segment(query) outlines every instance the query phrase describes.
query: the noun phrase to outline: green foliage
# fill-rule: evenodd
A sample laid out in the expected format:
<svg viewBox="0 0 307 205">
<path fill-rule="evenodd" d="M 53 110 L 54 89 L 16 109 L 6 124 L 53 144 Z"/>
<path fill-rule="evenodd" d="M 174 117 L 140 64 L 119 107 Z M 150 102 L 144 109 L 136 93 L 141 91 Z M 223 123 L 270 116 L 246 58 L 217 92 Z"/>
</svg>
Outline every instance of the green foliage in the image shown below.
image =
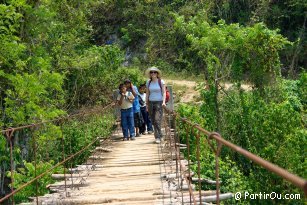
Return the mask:
<svg viewBox="0 0 307 205">
<path fill-rule="evenodd" d="M 34 159 L 33 147 L 36 143 L 36 161 L 28 162 L 22 159 L 22 154 L 20 148 L 15 146 L 13 155 L 18 168 L 14 173 L 14 188 L 16 189 L 52 167 L 63 160 L 64 160 L 63 156 L 67 157 L 76 153 L 96 139 L 108 137 L 113 129 L 115 119 L 113 113 L 107 111 L 104 113 L 99 113 L 88 116 L 84 116 L 65 122 L 61 127 L 50 124 L 47 124 L 40 129 L 35 130 L 31 133 L 31 137 L 28 143 L 23 145 L 28 151 L 28 158 Z M 51 174 L 56 173 L 63 173 L 63 169 L 72 166 L 72 167 L 84 163 L 86 159 L 90 156 L 91 152 L 97 145 L 96 143 L 80 154 L 75 157 L 70 161 L 46 174 L 45 176 L 38 180 L 38 195 L 44 195 L 50 191 L 45 186 L 56 182 L 51 178 Z M 18 204 L 23 201 L 27 201 L 29 196 L 36 196 L 36 182 L 35 182 L 28 186 L 27 186 L 15 195 L 15 200 Z M 0 140 L 0 153 L 4 154 L 0 159 L 1 165 L 4 167 L 10 167 L 9 157 L 4 157 L 9 155 L 9 147 L 6 146 L 6 140 L 1 137 Z M 11 173 L 7 172 L 7 177 L 11 177 Z M 36 164 L 36 176 L 35 173 L 35 162 Z M 22 139 L 17 142 L 21 143 Z M 62 154 L 63 148 L 65 153 Z M 34 142 L 34 136 L 36 140 Z"/>
<path fill-rule="evenodd" d="M 10 126 L 16 126 L 22 124 L 29 123 L 27 124 L 36 122 L 40 120 L 52 119 L 64 113 L 58 108 L 63 102 L 63 92 L 61 86 L 63 82 L 63 79 L 61 75 L 57 73 L 51 73 L 42 69 L 39 73 L 9 75 L 5 75 L 10 82 L 11 89 L 7 89 L 4 93 L 8 96 L 4 99 L 5 101 L 4 105 L 6 108 L 6 114 L 8 122 L 7 125 Z"/>
<path fill-rule="evenodd" d="M 84 53 L 75 59 L 72 63 L 72 67 L 69 73 L 67 73 L 67 78 L 69 79 L 67 83 L 68 90 L 70 94 L 69 103 L 70 103 L 76 106 L 81 104 L 82 105 L 90 105 L 105 104 L 108 102 L 113 88 L 114 90 L 115 86 L 113 82 L 117 80 L 117 76 L 114 73 L 123 61 L 123 54 L 119 47 L 111 45 L 107 45 L 102 47 L 94 46 L 84 51 Z"/>
<path fill-rule="evenodd" d="M 249 181 L 247 176 L 244 176 L 243 172 L 239 168 L 234 161 L 230 160 L 227 156 L 223 159 L 219 159 L 219 177 L 221 184 L 220 189 L 222 193 L 232 192 L 232 193 L 248 191 L 250 194 L 254 192 L 250 186 L 248 181 Z M 215 157 L 212 150 L 208 146 L 200 151 L 204 151 L 201 153 L 208 153 L 201 162 L 201 177 L 203 178 L 215 180 Z M 234 200 L 236 199 L 230 199 L 223 202 L 226 204 L 249 204 L 249 202 L 239 201 Z M 204 184 L 202 186 L 202 190 L 213 190 L 217 187 L 214 185 L 210 185 Z M 195 173 L 197 170 L 197 166 L 193 166 Z"/>
<path fill-rule="evenodd" d="M 0 137 L 0 163 L 3 167 L 3 168 L 7 169 L 9 166 L 9 160 L 10 162 L 9 154 L 9 150 L 7 146 L 6 145 L 6 139 L 2 134 Z"/>
<path fill-rule="evenodd" d="M 164 61 L 171 65 L 175 70 L 185 70 L 197 72 L 203 72 L 204 64 L 199 57 L 194 51 L 190 50 L 189 43 L 185 40 L 186 32 L 178 31 L 176 27 L 176 18 L 173 17 L 180 15 L 186 21 L 196 18 L 203 18 L 198 22 L 218 23 L 221 19 L 228 25 L 237 24 L 253 27 L 257 24 L 260 25 L 267 25 L 266 27 L 272 29 L 280 29 L 280 33 L 296 43 L 287 46 L 286 50 L 279 50 L 278 53 L 285 57 L 281 59 L 284 65 L 285 72 L 296 73 L 306 67 L 305 53 L 303 48 L 306 43 L 305 29 L 306 17 L 304 10 L 306 6 L 305 2 L 301 0 L 271 1 L 230 0 L 216 1 L 218 0 L 190 1 L 144 1 L 130 1 L 98 1 L 93 4 L 93 12 L 90 18 L 94 29 L 94 38 L 98 44 L 104 44 L 115 36 L 115 41 L 128 48 L 133 48 L 135 52 L 142 52 L 146 51 L 147 55 L 142 60 L 143 63 L 148 63 L 152 64 L 160 60 Z M 263 37 L 258 36 L 260 41 Z M 219 38 L 218 34 L 215 38 Z"/>
<path fill-rule="evenodd" d="M 296 81 L 281 80 L 281 66 L 284 75 L 288 73 L 293 77 L 306 67 L 305 46 L 306 3 L 301 0 L 271 1 L 230 0 L 216 1 L 188 1 L 184 0 L 166 1 L 159 0 L 125 1 L 45 0 L 40 1 L 10 0 L 0 4 L 0 127 L 16 126 L 55 118 L 75 109 L 88 105 L 103 105 L 111 101 L 112 93 L 124 79 L 130 78 L 136 86 L 145 80 L 139 67 L 156 65 L 163 70 L 164 74 L 182 71 L 189 76 L 203 74 L 206 81 L 204 85 L 207 89 L 200 92 L 204 104 L 197 108 L 182 106 L 178 110 L 185 115 L 190 117 L 209 130 L 219 130 L 228 139 L 300 175 L 305 176 L 306 112 L 306 73 L 302 73 Z M 268 190 L 275 186 L 277 190 L 295 190 L 286 183 L 256 167 L 242 157 L 223 150 L 221 163 L 222 171 L 226 189 L 234 190 L 235 185 L 242 190 L 248 187 L 254 190 Z M 54 125 L 48 124 L 42 129 L 32 132 L 28 131 L 17 133 L 17 138 L 27 141 L 33 136 L 38 137 L 38 159 L 48 158 L 58 162 L 62 156 L 48 145 L 60 148 L 62 135 L 60 128 Z M 69 139 L 73 146 L 67 155 L 89 142 L 87 135 L 93 140 L 98 133 L 105 133 L 98 124 L 85 120 L 85 122 L 73 121 L 71 127 L 65 125 L 65 132 L 73 134 L 77 140 Z M 3 170 L 7 170 L 9 163 L 8 156 L 9 152 L 5 137 L 0 136 L 0 160 Z M 32 152 L 24 156 L 17 142 L 14 152 L 17 162 L 22 167 L 24 158 L 31 158 Z M 221 93 L 219 83 L 226 80 L 235 83 L 235 87 L 230 91 Z M 124 56 L 123 48 L 130 52 L 133 60 L 125 59 L 138 66 L 122 67 Z M 255 88 L 251 94 L 238 89 L 245 79 Z M 202 162 L 204 166 L 212 166 L 212 161 Z M 247 176 L 250 181 L 246 184 L 241 183 Z M 203 172 L 205 176 L 211 177 L 212 173 Z M 292 43 L 278 33 L 288 36 Z M 81 163 L 86 154 L 78 159 Z M 105 45 L 109 39 L 112 45 Z M 272 186 L 263 187 L 264 183 Z"/>
<path fill-rule="evenodd" d="M 122 71 L 116 71 L 123 61 L 123 53 L 118 46 L 99 46 L 91 45 L 92 38 L 91 34 L 92 28 L 88 20 L 92 7 L 96 1 L 53 1 L 48 0 L 39 2 L 13 1 L 0 5 L 1 29 L 0 40 L 2 47 L 0 53 L 0 101 L 1 127 L 15 126 L 47 120 L 62 116 L 71 109 L 75 109 L 85 105 L 105 104 L 111 101 L 112 90 L 118 86 L 114 82 L 120 81 L 114 73 Z M 38 159 L 47 161 L 51 159 L 58 163 L 62 158 L 62 130 L 57 126 L 47 123 L 42 129 L 15 133 L 17 142 L 14 149 L 15 163 L 24 168 L 23 160 L 32 161 L 34 154 L 32 150 L 33 142 L 33 137 L 36 137 L 37 155 Z M 110 129 L 109 123 L 114 118 L 108 120 L 97 120 L 97 122 L 77 122 L 77 127 L 73 127 L 76 134 L 76 141 L 72 141 L 76 148 L 80 148 L 97 136 L 96 132 L 100 131 L 100 135 L 104 136 Z M 1 157 L 1 180 L 4 172 L 9 168 L 9 158 Z M 8 156 L 8 147 L 5 142 L 5 146 L 0 146 L 1 156 Z M 83 156 L 79 156 L 75 163 L 82 163 L 89 152 L 86 152 Z M 27 151 L 21 150 L 19 146 L 27 146 Z M 71 150 L 66 149 L 68 155 L 77 149 Z M 1 137 L 1 143 L 7 141 Z M 106 124 L 100 126 L 96 123 Z"/>
<path fill-rule="evenodd" d="M 65 124 L 62 128 L 65 152 L 66 156 L 69 156 L 79 151 L 84 147 L 97 138 L 103 138 L 109 136 L 113 128 L 114 122 L 114 116 L 110 113 L 102 113 L 90 117 L 86 117 L 80 120 L 73 120 Z M 74 158 L 72 162 L 72 166 L 84 163 L 84 160 L 88 158 L 90 154 L 90 150 L 94 148 L 98 144 L 94 144 L 93 146 L 81 154 Z M 63 143 L 59 142 L 57 150 L 62 150 Z"/>
<path fill-rule="evenodd" d="M 127 46 L 132 44 L 131 43 L 137 42 L 140 39 L 145 37 L 145 31 L 135 26 L 134 24 L 130 23 L 125 27 L 121 28 L 122 38 L 121 36 L 122 42 L 122 43 Z"/>
<path fill-rule="evenodd" d="M 189 119 L 193 118 L 193 121 L 203 127 L 206 127 L 206 119 L 209 119 L 205 117 L 205 112 L 200 112 L 200 111 L 199 107 L 186 105 L 185 104 L 181 104 L 177 109 L 177 112 L 181 114 L 181 116 L 185 117 Z"/>
<path fill-rule="evenodd" d="M 240 82 L 244 79 L 243 75 L 247 73 L 249 74 L 248 80 L 256 87 L 262 89 L 264 85 L 271 83 L 279 74 L 279 59 L 278 52 L 289 42 L 275 31 L 268 30 L 263 24 L 256 24 L 252 27 L 243 27 L 236 24 L 227 25 L 224 21 L 220 21 L 216 24 L 211 25 L 198 15 L 190 21 L 186 23 L 181 15 L 176 17 L 175 27 L 186 34 L 186 38 L 191 44 L 191 49 L 195 50 L 206 66 L 206 77 L 210 86 L 218 79 L 229 79 L 231 75 L 236 80 Z"/>
<path fill-rule="evenodd" d="M 304 98 L 302 86 L 304 81 L 304 74 L 301 79 L 295 81 L 278 79 L 275 86 L 266 87 L 261 95 L 257 90 L 250 92 L 244 92 L 235 87 L 231 90 L 228 90 L 226 94 L 221 96 L 219 102 L 221 114 L 221 128 L 220 132 L 224 138 L 263 158 L 280 166 L 301 177 L 306 178 L 306 146 L 307 141 L 305 128 L 306 120 L 304 106 Z M 299 189 L 275 175 L 252 163 L 244 157 L 228 149 L 223 149 L 221 155 L 221 165 L 225 162 L 227 172 L 224 175 L 221 167 L 221 180 L 230 182 L 233 181 L 243 182 L 237 188 L 242 187 L 242 190 L 251 190 L 254 192 L 264 192 L 268 193 L 273 190 L 279 193 L 298 193 L 303 194 Z M 179 108 L 178 112 L 182 115 L 187 117 L 210 131 L 214 130 L 214 124 L 216 116 L 215 108 L 210 94 L 210 90 L 202 90 L 203 102 L 200 108 L 185 106 Z M 204 155 L 206 164 L 202 165 L 208 168 L 202 171 L 203 176 L 214 177 L 213 173 L 214 165 L 213 156 Z M 232 174 L 230 167 L 234 167 L 242 174 L 237 178 L 232 178 Z M 289 200 L 281 202 L 287 204 L 301 204 L 302 201 Z M 221 187 L 225 186 L 225 191 L 230 189 L 236 191 L 236 186 L 231 186 L 226 183 Z M 191 152 L 194 153 L 192 159 L 195 159 L 195 146 Z M 256 205 L 260 201 L 254 201 Z M 205 150 L 200 153 L 207 153 Z"/>
<path fill-rule="evenodd" d="M 261 23 L 248 27 L 243 27 L 236 24 L 231 24 L 227 25 L 222 19 L 216 24 L 208 23 L 204 17 L 198 15 L 187 21 L 181 16 L 175 15 L 175 21 L 174 26 L 181 33 L 185 34 L 187 40 L 190 44 L 189 48 L 196 54 L 203 63 L 207 90 L 201 92 L 205 102 L 202 107 L 203 111 L 211 114 L 206 114 L 210 120 L 212 130 L 221 131 L 222 121 L 221 112 L 219 100 L 220 96 L 220 81 L 231 81 L 237 83 L 238 87 L 245 80 L 251 83 L 253 87 L 258 89 L 261 95 L 263 94 L 265 86 L 274 83 L 280 75 L 280 64 L 278 52 L 289 42 L 278 33 L 267 28 Z"/>
<path fill-rule="evenodd" d="M 16 170 L 13 174 L 14 176 L 14 189 L 15 189 L 24 184 L 35 178 L 37 176 L 45 172 L 55 165 L 53 161 L 47 162 L 43 162 L 41 161 L 36 164 L 33 161 L 32 163 L 24 161 L 23 164 L 24 164 L 24 168 L 19 168 L 17 172 Z M 27 186 L 15 195 L 14 194 L 14 199 L 16 203 L 25 202 L 27 201 L 29 196 L 34 196 L 37 192 L 38 196 L 48 193 L 48 189 L 45 187 L 49 184 L 51 184 L 55 182 L 56 181 L 51 178 L 51 173 L 56 173 L 63 172 L 62 168 L 60 167 L 59 167 L 47 174 L 42 177 L 35 182 L 28 186 Z M 12 173 L 8 171 L 7 176 L 11 177 Z M 36 190 L 36 183 L 38 183 L 39 185 Z"/>
<path fill-rule="evenodd" d="M 118 86 L 120 82 L 121 83 L 126 79 L 130 79 L 134 85 L 139 86 L 141 84 L 145 83 L 146 77 L 145 79 L 145 75 L 141 75 L 142 73 L 143 72 L 139 69 L 135 67 L 125 68 L 127 67 L 121 67 L 117 70 L 116 75 L 118 79 L 119 80 L 115 81 L 119 83 L 117 84 Z"/>
<path fill-rule="evenodd" d="M 303 109 L 305 117 L 304 119 L 305 125 L 307 120 L 306 118 L 307 102 L 307 72 L 303 72 L 300 77 L 298 83 L 298 95 L 300 100 L 301 98 L 301 102 L 303 106 Z"/>
<path fill-rule="evenodd" d="M 89 144 L 96 138 L 104 138 L 110 135 L 111 131 L 113 131 L 114 120 L 114 116 L 112 112 L 107 111 L 102 113 L 98 113 L 89 117 L 85 117 L 80 119 L 72 120 L 65 124 L 62 129 L 64 140 L 65 154 L 68 156 L 82 150 L 80 149 Z M 94 144 L 94 145 L 84 152 L 76 157 L 72 162 L 72 166 L 84 163 L 84 160 L 88 158 L 90 154 L 90 150 L 94 148 L 98 144 Z M 61 150 L 63 145 L 58 143 L 59 150 Z M 56 156 L 56 154 L 53 155 Z"/>
<path fill-rule="evenodd" d="M 158 1 L 137 1 L 129 0 L 124 2 L 120 1 L 97 1 L 93 8 L 94 14 L 90 18 L 94 28 L 94 36 L 96 40 L 99 44 L 103 44 L 110 39 L 111 35 L 115 35 L 119 36 L 122 41 L 121 42 L 124 47 L 130 47 L 137 48 L 144 51 L 142 40 L 143 41 L 147 39 L 149 32 L 156 31 L 161 28 L 159 24 L 164 20 L 167 15 L 167 10 L 163 9 L 160 7 L 162 3 Z M 104 14 L 108 13 L 108 15 Z"/>
<path fill-rule="evenodd" d="M 221 192 L 233 192 L 252 191 L 249 185 L 247 176 L 244 176 L 244 172 L 240 169 L 236 163 L 227 156 L 223 156 L 219 161 L 219 176 L 222 183 L 221 188 Z M 215 155 L 213 151 L 208 144 L 206 138 L 208 137 L 201 134 L 200 137 L 200 177 L 203 178 L 215 180 Z M 191 131 L 191 127 L 177 121 L 177 127 L 180 138 L 181 143 L 187 144 L 187 138 L 189 139 L 190 149 L 190 157 L 192 164 L 192 170 L 195 174 L 198 172 L 197 155 L 197 141 L 196 137 L 197 131 L 195 130 Z M 208 127 L 210 123 L 207 116 L 205 112 L 201 112 L 200 109 L 194 106 L 186 105 L 180 105 L 177 110 L 180 114 L 180 115 L 189 119 L 193 119 L 193 122 L 198 124 L 202 127 Z M 211 190 L 216 187 L 212 185 L 202 184 L 202 190 Z M 185 151 L 185 155 L 187 156 L 187 151 Z M 227 200 L 228 204 L 231 200 Z M 244 204 L 243 202 L 240 204 Z"/>
</svg>

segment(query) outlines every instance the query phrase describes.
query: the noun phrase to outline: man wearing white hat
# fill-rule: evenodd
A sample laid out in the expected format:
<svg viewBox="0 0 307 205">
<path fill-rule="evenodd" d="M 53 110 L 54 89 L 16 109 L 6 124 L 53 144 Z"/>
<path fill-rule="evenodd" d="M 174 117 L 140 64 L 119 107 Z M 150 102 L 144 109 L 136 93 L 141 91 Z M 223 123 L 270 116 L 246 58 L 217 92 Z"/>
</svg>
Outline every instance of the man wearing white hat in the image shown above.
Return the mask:
<svg viewBox="0 0 307 205">
<path fill-rule="evenodd" d="M 163 114 L 163 106 L 166 106 L 165 102 L 166 96 L 166 89 L 164 80 L 161 79 L 162 73 L 157 67 L 151 67 L 146 70 L 146 75 L 150 78 L 146 83 L 146 94 L 147 92 L 146 101 L 148 110 L 154 129 L 155 142 L 158 143 L 162 142 L 161 141 L 162 135 L 161 127 Z"/>
</svg>

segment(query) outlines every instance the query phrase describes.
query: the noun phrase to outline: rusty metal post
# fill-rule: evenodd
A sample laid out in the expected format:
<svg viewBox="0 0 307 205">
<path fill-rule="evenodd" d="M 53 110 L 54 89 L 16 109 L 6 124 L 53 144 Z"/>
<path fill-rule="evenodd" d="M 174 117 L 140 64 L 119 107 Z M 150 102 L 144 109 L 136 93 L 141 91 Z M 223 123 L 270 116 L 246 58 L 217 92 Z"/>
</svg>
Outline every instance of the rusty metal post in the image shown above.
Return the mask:
<svg viewBox="0 0 307 205">
<path fill-rule="evenodd" d="M 9 128 L 7 132 L 6 130 L 6 135 L 8 142 L 9 140 L 10 150 L 10 158 L 11 174 L 11 191 L 14 192 L 14 168 L 13 151 L 13 142 L 12 144 L 13 137 L 12 137 L 15 130 L 13 129 L 15 128 Z M 14 193 L 11 198 L 12 202 L 13 205 L 15 204 L 14 199 Z"/>
<path fill-rule="evenodd" d="M 170 136 L 169 142 L 169 146 L 171 153 L 170 160 L 169 164 L 170 162 L 170 171 L 172 174 L 174 170 L 173 169 L 173 156 L 174 156 L 172 143 L 175 139 L 177 137 L 178 133 L 177 127 L 178 127 L 180 126 L 176 124 L 180 122 L 177 121 L 177 117 L 176 113 L 172 112 L 174 123 L 175 121 L 174 126 L 174 132 L 172 136 Z M 176 162 L 176 177 L 177 175 L 177 161 L 175 158 Z"/>
<path fill-rule="evenodd" d="M 175 122 L 174 133 L 172 137 L 170 139 L 170 143 L 169 141 L 170 145 L 169 143 L 171 154 L 171 167 L 170 165 L 171 169 L 171 173 L 173 173 L 173 163 L 172 165 L 173 161 L 173 156 L 172 143 L 178 134 L 177 126 L 177 122 L 176 122 Z M 176 176 L 177 174 L 177 160 L 176 162 Z M 176 115 L 174 115 L 175 119 L 175 121 L 176 121 Z"/>
<path fill-rule="evenodd" d="M 181 167 L 179 162 L 178 161 L 177 145 L 177 139 L 181 138 L 180 137 L 180 135 L 176 135 L 174 138 L 175 155 L 176 163 L 176 176 L 178 180 L 177 181 L 178 186 L 181 186 L 182 188 L 183 183 L 182 185 L 182 180 L 180 181 L 179 179 L 181 175 Z M 182 198 L 182 204 L 184 203 L 183 198 L 183 193 L 181 189 L 181 196 L 182 194 L 181 200 Z M 179 121 L 179 126 L 178 126 L 180 129 L 180 123 Z M 172 148 L 172 145 L 171 146 Z M 180 153 L 179 154 L 180 156 Z"/>
<path fill-rule="evenodd" d="M 215 155 L 215 167 L 216 185 L 216 190 L 217 202 L 216 200 L 217 205 L 221 204 L 220 203 L 219 193 L 220 191 L 219 174 L 219 157 L 221 150 L 223 144 L 219 141 L 215 139 L 217 143 L 217 148 L 215 148 L 211 142 L 211 141 L 213 138 L 213 136 L 216 136 L 220 138 L 220 135 L 218 133 L 214 132 L 212 132 L 211 134 L 210 132 L 208 139 L 208 143 L 213 151 L 214 151 Z"/>
<path fill-rule="evenodd" d="M 179 169 L 176 173 L 177 173 L 176 177 L 178 178 L 178 184 L 179 186 L 179 181 L 180 183 L 181 188 L 183 184 L 183 180 L 180 180 L 180 179 L 182 175 L 182 170 L 180 158 L 180 146 L 178 146 L 178 144 L 180 145 L 180 136 L 177 136 L 174 142 L 175 149 L 176 163 L 176 167 L 177 167 L 176 169 L 180 168 Z"/>
<path fill-rule="evenodd" d="M 218 165 L 219 165 L 219 161 L 218 157 L 220 153 L 221 146 L 224 145 L 228 147 L 233 151 L 238 153 L 244 156 L 262 167 L 279 176 L 288 181 L 299 188 L 304 192 L 306 198 L 307 194 L 307 180 L 299 176 L 293 174 L 287 170 L 278 166 L 277 165 L 265 160 L 262 158 L 228 141 L 221 137 L 219 133 L 214 132 L 210 132 L 199 126 L 195 126 L 195 128 L 207 136 L 209 138 L 205 138 L 210 146 L 214 151 L 216 156 L 216 160 L 217 170 L 216 175 L 218 176 L 219 172 Z M 177 113 L 173 111 L 174 113 L 178 118 L 180 120 L 188 124 L 193 125 L 194 125 L 191 121 L 185 120 L 187 119 L 182 117 L 177 114 Z M 217 149 L 215 149 L 210 141 L 211 139 L 215 139 L 217 143 Z M 219 189 L 219 179 L 217 179 L 217 186 Z M 219 195 L 219 193 L 216 194 Z"/>
<path fill-rule="evenodd" d="M 3 135 L 5 135 L 8 143 L 10 147 L 10 153 L 11 173 L 12 173 L 11 178 L 11 193 L 8 194 L 2 198 L 0 198 L 0 203 L 1 203 L 11 198 L 12 202 L 11 204 L 15 204 L 14 199 L 14 195 L 18 192 L 31 184 L 35 182 L 42 177 L 56 168 L 62 165 L 73 158 L 86 150 L 96 142 L 98 138 L 86 146 L 85 145 L 82 149 L 75 153 L 70 156 L 64 160 L 56 164 L 56 165 L 44 172 L 27 182 L 15 189 L 14 188 L 14 167 L 13 146 L 14 146 L 13 142 L 14 136 L 13 138 L 13 133 L 16 131 L 22 130 L 28 128 L 35 127 L 39 125 L 43 125 L 49 122 L 52 123 L 60 121 L 58 120 L 71 119 L 77 117 L 81 115 L 81 113 L 61 118 L 57 118 L 52 120 L 40 122 L 34 124 L 21 126 L 20 127 L 12 128 L 8 128 L 4 130 L 1 131 Z M 112 103 L 101 109 L 104 110 L 114 105 L 114 103 Z M 88 115 L 97 113 L 97 110 L 92 110 L 92 112 L 89 112 Z"/>
<path fill-rule="evenodd" d="M 219 156 L 221 151 L 222 145 L 223 144 L 217 141 L 218 145 L 217 146 L 216 157 L 215 155 L 216 161 L 216 186 L 217 190 L 216 188 L 217 192 L 217 203 L 218 205 L 220 204 L 220 200 L 219 195 L 220 190 L 219 175 Z"/>
<path fill-rule="evenodd" d="M 33 142 L 34 158 L 34 163 L 35 175 L 35 179 L 37 176 L 37 151 L 36 140 L 36 136 L 35 129 L 36 131 L 36 126 L 35 124 L 31 124 L 34 125 L 30 128 L 32 132 L 33 138 Z M 36 203 L 37 205 L 39 204 L 38 201 L 38 180 L 35 180 L 35 181 L 36 197 L 35 195 L 36 199 Z"/>
<path fill-rule="evenodd" d="M 187 134 L 186 141 L 188 156 L 188 165 L 189 181 L 189 186 L 191 183 L 192 179 L 191 175 L 190 160 L 190 144 L 189 140 L 190 142 L 189 134 L 191 133 L 192 129 L 191 125 L 189 128 L 190 128 L 189 132 Z M 191 205 L 192 197 L 191 192 L 190 194 L 189 192 L 190 199 L 190 203 Z"/>
<path fill-rule="evenodd" d="M 198 172 L 197 170 L 198 178 L 199 194 L 200 205 L 202 204 L 201 195 L 201 187 L 200 172 L 200 132 L 198 131 L 196 135 L 197 151 L 196 149 L 197 153 L 197 158 Z M 197 126 L 197 124 L 194 125 Z"/>
<path fill-rule="evenodd" d="M 72 159 L 70 164 L 71 170 L 70 169 L 71 174 L 71 190 L 73 190 L 74 183 L 73 174 L 73 170 L 72 172 L 73 168 L 73 162 Z M 71 136 L 70 134 L 69 141 L 69 153 L 72 154 L 72 143 Z M 63 131 L 62 134 L 63 136 Z"/>
<path fill-rule="evenodd" d="M 63 120 L 60 120 L 59 123 L 60 123 L 61 131 L 61 137 L 62 149 L 62 153 L 63 161 L 67 160 L 66 159 L 65 150 L 65 140 L 63 134 Z M 64 184 L 65 196 L 68 197 L 67 190 L 66 174 L 66 163 L 67 162 L 63 163 L 64 179 Z"/>
<path fill-rule="evenodd" d="M 70 169 L 71 177 L 71 185 L 70 189 L 73 190 L 74 183 L 73 174 L 72 167 L 73 169 L 73 162 L 71 159 L 70 163 L 71 161 L 70 165 L 71 171 Z M 70 155 L 74 154 L 72 152 L 72 137 L 73 136 L 69 135 L 69 151 Z M 61 125 L 62 138 L 64 138 L 63 131 L 63 127 L 64 121 Z"/>
<path fill-rule="evenodd" d="M 188 179 L 188 178 L 185 174 L 184 172 L 183 175 L 183 176 L 186 181 L 187 184 L 189 189 L 189 193 L 192 198 L 190 197 L 190 205 L 193 198 L 193 204 L 196 205 L 196 201 L 193 191 L 192 187 L 190 182 L 187 182 L 191 180 L 192 179 Z M 181 121 L 185 123 L 190 126 L 192 126 L 191 124 L 187 123 L 186 122 L 188 121 L 184 118 L 182 118 Z M 191 134 L 192 133 L 188 132 L 187 127 L 186 125 L 186 130 L 185 130 L 187 135 Z M 182 167 L 182 165 L 180 162 L 180 167 Z M 191 132 L 192 127 L 190 130 Z"/>
<path fill-rule="evenodd" d="M 180 173 L 180 168 L 177 156 L 177 147 L 176 142 L 177 144 L 177 138 L 179 138 L 181 133 L 180 134 L 180 130 L 175 137 L 174 135 L 174 139 L 173 142 L 174 144 L 170 146 L 173 147 L 174 145 L 174 154 L 176 162 L 176 176 L 177 178 Z"/>
</svg>

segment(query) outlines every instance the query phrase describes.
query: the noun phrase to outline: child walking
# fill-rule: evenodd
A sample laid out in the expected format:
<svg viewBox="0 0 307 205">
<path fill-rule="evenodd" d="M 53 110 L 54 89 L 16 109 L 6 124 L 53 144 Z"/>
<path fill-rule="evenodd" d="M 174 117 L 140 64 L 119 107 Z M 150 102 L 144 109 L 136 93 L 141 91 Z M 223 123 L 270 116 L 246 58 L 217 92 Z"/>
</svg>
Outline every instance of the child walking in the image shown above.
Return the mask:
<svg viewBox="0 0 307 205">
<path fill-rule="evenodd" d="M 148 110 L 147 112 L 146 105 L 146 84 L 143 84 L 139 86 L 139 101 L 141 113 L 144 120 L 144 122 L 140 128 L 140 133 L 145 134 L 146 128 L 147 126 L 147 132 L 148 134 L 152 134 L 153 133 L 153 129 L 151 121 L 149 117 Z"/>
<path fill-rule="evenodd" d="M 121 112 L 121 123 L 123 134 L 123 139 L 124 141 L 129 140 L 129 135 L 131 140 L 135 140 L 134 120 L 133 109 L 133 105 L 132 105 L 134 98 L 133 94 L 130 92 L 128 92 L 126 87 L 124 84 L 120 84 L 119 87 L 120 92 L 117 98 L 118 104 L 120 106 Z"/>
<path fill-rule="evenodd" d="M 127 91 L 131 92 L 134 97 L 133 106 L 134 120 L 135 132 L 135 136 L 137 137 L 141 136 L 140 135 L 139 129 L 143 123 L 143 120 L 141 114 L 139 100 L 138 98 L 139 92 L 136 86 L 135 87 L 129 79 L 126 79 L 124 82 L 125 87 L 126 85 Z"/>
</svg>

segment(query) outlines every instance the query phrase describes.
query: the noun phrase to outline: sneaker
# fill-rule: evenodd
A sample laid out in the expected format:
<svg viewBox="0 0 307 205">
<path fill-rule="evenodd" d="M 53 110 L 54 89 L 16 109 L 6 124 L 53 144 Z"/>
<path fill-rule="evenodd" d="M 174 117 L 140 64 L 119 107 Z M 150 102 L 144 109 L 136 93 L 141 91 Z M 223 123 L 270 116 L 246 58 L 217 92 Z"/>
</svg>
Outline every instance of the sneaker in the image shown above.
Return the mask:
<svg viewBox="0 0 307 205">
<path fill-rule="evenodd" d="M 148 134 L 153 134 L 153 131 L 148 131 Z"/>
<path fill-rule="evenodd" d="M 139 137 L 140 135 L 138 132 L 135 137 Z"/>
<path fill-rule="evenodd" d="M 129 139 L 134 140 L 135 140 L 135 137 L 132 137 Z"/>
<path fill-rule="evenodd" d="M 140 134 L 145 135 L 147 134 L 144 132 Z"/>
<path fill-rule="evenodd" d="M 128 141 L 128 138 L 125 138 L 124 136 L 123 141 Z"/>
<path fill-rule="evenodd" d="M 158 137 L 155 141 L 156 144 L 160 144 L 161 142 L 161 141 Z"/>
</svg>

